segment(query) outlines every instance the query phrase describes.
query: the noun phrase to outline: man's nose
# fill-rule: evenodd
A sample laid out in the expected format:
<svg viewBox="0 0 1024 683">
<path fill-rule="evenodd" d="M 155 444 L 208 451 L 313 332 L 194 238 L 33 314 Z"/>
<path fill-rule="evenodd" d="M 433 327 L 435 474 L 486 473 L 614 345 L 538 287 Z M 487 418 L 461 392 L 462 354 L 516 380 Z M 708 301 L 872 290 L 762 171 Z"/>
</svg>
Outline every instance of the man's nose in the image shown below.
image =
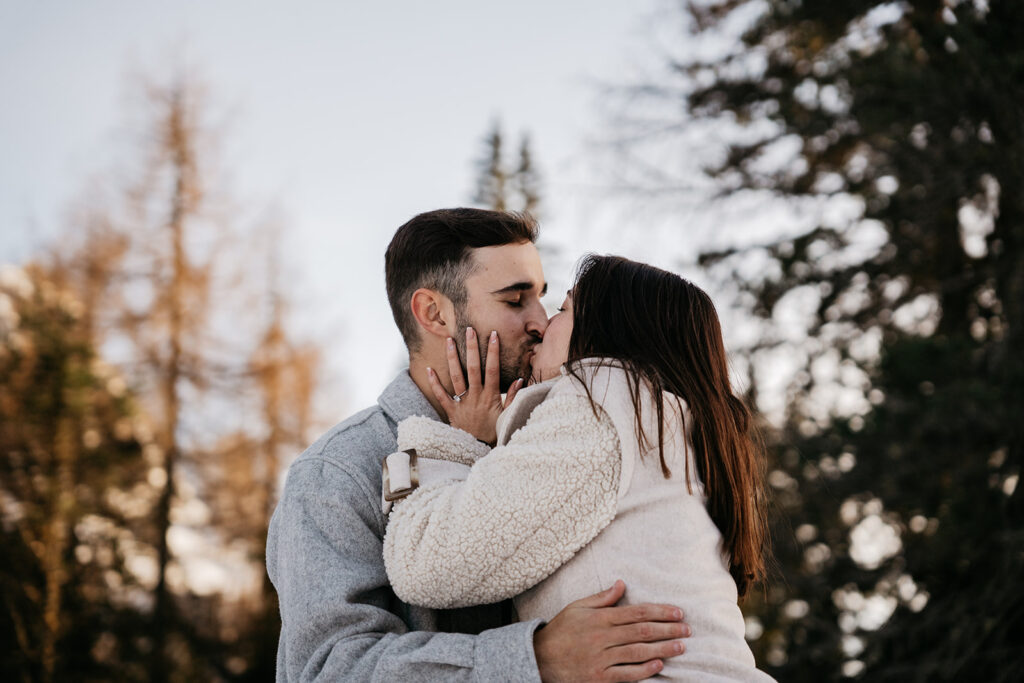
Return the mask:
<svg viewBox="0 0 1024 683">
<path fill-rule="evenodd" d="M 541 339 L 548 325 L 547 312 L 539 300 L 531 305 L 525 331 Z"/>
</svg>

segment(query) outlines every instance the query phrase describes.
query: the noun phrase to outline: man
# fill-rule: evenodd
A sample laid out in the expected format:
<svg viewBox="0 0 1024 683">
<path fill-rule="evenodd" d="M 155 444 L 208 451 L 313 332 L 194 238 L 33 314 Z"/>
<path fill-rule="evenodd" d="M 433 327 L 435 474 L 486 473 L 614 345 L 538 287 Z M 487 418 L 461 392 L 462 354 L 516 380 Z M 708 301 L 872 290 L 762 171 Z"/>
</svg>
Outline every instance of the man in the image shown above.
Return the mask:
<svg viewBox="0 0 1024 683">
<path fill-rule="evenodd" d="M 310 447 L 292 465 L 268 534 L 267 567 L 280 599 L 282 622 L 277 664 L 277 681 L 337 680 L 380 681 L 472 680 L 487 681 L 632 680 L 651 676 L 661 669 L 662 659 L 682 652 L 681 637 L 690 634 L 679 609 L 665 605 L 614 606 L 625 591 L 621 581 L 605 592 L 571 604 L 546 625 L 536 621 L 514 624 L 511 603 L 436 611 L 401 603 L 388 585 L 381 544 L 387 522 L 381 510 L 381 460 L 396 449 L 396 424 L 411 414 L 446 420 L 445 412 L 430 390 L 428 368 L 446 368 L 446 344 L 455 343 L 464 352 L 468 327 L 499 334 L 502 390 L 529 373 L 532 350 L 545 331 L 548 320 L 540 300 L 546 289 L 536 246 L 536 225 L 528 216 L 472 209 L 454 209 L 422 213 L 398 229 L 385 256 L 386 287 L 393 315 L 409 350 L 409 366 L 384 391 L 377 403 L 336 426 Z"/>
</svg>

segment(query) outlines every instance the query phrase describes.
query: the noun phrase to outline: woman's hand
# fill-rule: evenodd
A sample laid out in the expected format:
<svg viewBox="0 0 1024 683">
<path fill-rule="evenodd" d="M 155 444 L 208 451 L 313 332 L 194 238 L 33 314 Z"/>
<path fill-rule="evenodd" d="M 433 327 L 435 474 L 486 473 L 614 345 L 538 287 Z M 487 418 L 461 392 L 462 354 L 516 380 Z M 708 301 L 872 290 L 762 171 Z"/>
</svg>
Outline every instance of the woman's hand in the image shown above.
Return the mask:
<svg viewBox="0 0 1024 683">
<path fill-rule="evenodd" d="M 508 390 L 505 401 L 502 402 L 500 388 L 500 351 L 497 333 L 492 331 L 488 343 L 484 379 L 481 385 L 481 373 L 479 347 L 475 330 L 469 326 L 466 330 L 466 367 L 469 377 L 467 388 L 453 338 L 447 339 L 447 354 L 448 368 L 455 396 L 449 395 L 432 368 L 428 368 L 428 378 L 433 393 L 445 411 L 451 425 L 468 432 L 481 441 L 493 445 L 496 441 L 496 421 L 503 409 L 510 404 L 523 382 L 522 378 L 516 380 Z"/>
</svg>

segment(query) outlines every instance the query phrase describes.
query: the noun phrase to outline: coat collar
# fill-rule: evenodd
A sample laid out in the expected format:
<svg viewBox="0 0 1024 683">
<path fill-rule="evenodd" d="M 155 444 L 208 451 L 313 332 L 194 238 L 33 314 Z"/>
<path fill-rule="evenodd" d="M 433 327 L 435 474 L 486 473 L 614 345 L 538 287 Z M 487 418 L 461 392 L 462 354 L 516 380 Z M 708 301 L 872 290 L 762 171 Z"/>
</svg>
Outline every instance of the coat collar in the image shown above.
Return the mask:
<svg viewBox="0 0 1024 683">
<path fill-rule="evenodd" d="M 534 409 L 545 399 L 556 382 L 562 378 L 558 377 L 538 384 L 529 386 L 519 391 L 514 398 L 513 402 L 499 415 L 496 426 L 498 445 L 504 445 L 511 437 L 513 433 L 525 425 Z"/>
<path fill-rule="evenodd" d="M 408 369 L 403 369 L 385 389 L 378 398 L 378 403 L 385 414 L 395 425 L 410 416 L 423 416 L 440 421 L 441 419 L 419 388 L 413 381 L 408 373 Z"/>
</svg>

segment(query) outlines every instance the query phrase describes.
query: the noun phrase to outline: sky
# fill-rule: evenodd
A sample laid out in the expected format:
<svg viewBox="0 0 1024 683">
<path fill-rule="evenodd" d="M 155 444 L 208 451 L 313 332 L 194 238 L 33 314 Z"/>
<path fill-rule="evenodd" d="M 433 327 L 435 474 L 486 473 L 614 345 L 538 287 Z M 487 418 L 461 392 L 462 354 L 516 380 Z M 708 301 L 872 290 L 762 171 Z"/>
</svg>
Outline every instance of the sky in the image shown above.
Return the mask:
<svg viewBox="0 0 1024 683">
<path fill-rule="evenodd" d="M 659 2 L 588 1 L 485 3 L 460 0 L 420 3 L 179 1 L 155 3 L 103 0 L 33 3 L 0 1 L 0 262 L 22 262 L 65 227 L 70 203 L 83 192 L 89 178 L 108 170 L 123 150 L 126 114 L 138 76 L 160 78 L 182 68 L 207 84 L 215 118 L 227 133 L 220 159 L 232 197 L 243 206 L 246 220 L 266 212 L 283 224 L 287 280 L 298 300 L 300 324 L 326 346 L 329 365 L 337 381 L 338 414 L 370 404 L 401 365 L 404 350 L 385 301 L 382 254 L 395 228 L 420 211 L 468 203 L 485 133 L 497 118 L 513 143 L 527 131 L 545 183 L 541 241 L 560 247 L 560 259 L 547 264 L 555 292 L 568 281 L 570 264 L 586 250 L 611 251 L 656 263 L 670 257 L 637 231 L 603 228 L 588 149 L 607 132 L 601 112 L 601 84 L 626 81 L 648 53 L 652 12 Z"/>
</svg>

